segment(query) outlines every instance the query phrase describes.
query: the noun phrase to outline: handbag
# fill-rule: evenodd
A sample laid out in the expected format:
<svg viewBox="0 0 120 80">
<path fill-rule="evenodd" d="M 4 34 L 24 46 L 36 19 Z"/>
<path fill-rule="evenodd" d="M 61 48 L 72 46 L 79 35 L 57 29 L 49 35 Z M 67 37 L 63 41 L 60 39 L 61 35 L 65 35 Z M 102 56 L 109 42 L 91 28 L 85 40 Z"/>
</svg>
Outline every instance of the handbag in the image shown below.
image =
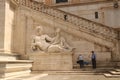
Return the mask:
<svg viewBox="0 0 120 80">
<path fill-rule="evenodd" d="M 80 61 L 79 60 L 75 62 L 77 63 L 78 65 Z"/>
</svg>

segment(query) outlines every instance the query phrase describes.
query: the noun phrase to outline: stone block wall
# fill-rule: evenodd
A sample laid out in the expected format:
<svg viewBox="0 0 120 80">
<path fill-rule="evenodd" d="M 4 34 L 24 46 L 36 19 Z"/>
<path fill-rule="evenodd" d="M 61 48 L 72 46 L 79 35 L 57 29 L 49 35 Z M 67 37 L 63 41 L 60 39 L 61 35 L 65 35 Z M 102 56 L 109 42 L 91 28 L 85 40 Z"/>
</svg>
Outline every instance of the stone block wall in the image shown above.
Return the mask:
<svg viewBox="0 0 120 80">
<path fill-rule="evenodd" d="M 29 59 L 32 60 L 33 60 L 33 65 L 32 69 L 33 71 L 46 70 L 72 70 L 73 66 L 72 61 L 72 57 L 71 53 L 44 53 L 36 52 L 38 53 L 33 53 L 29 54 Z"/>
<path fill-rule="evenodd" d="M 62 8 L 62 6 L 58 8 L 62 10 L 76 15 L 82 17 L 96 22 L 101 23 L 114 28 L 120 28 L 120 24 L 119 22 L 120 16 L 119 12 L 120 14 L 120 8 L 114 8 L 113 6 L 113 2 L 106 2 L 108 3 L 104 2 L 106 3 L 99 3 L 89 4 L 79 5 L 67 6 L 63 6 Z M 95 14 L 97 14 L 97 18 L 96 19 Z M 118 3 L 119 5 L 120 3 L 120 2 Z"/>
</svg>

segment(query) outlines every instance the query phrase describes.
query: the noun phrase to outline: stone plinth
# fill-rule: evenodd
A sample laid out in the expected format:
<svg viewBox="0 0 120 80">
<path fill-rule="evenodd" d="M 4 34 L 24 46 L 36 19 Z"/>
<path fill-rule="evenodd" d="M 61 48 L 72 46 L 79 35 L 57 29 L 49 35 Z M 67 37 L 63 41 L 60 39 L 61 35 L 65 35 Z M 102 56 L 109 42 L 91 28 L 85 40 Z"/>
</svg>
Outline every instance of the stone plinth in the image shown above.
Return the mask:
<svg viewBox="0 0 120 80">
<path fill-rule="evenodd" d="M 71 70 L 73 66 L 72 63 L 72 54 L 70 53 L 43 53 L 37 52 L 39 53 L 35 53 L 29 54 L 29 57 L 32 61 L 33 59 L 33 65 L 32 70 L 36 71 L 37 69 L 37 71 L 40 70 Z"/>
<path fill-rule="evenodd" d="M 10 76 L 18 76 L 23 74 L 25 75 L 25 74 L 30 74 L 31 71 L 31 67 L 32 67 L 32 61 L 29 60 L 9 60 L 7 61 L 7 60 L 2 60 L 2 61 L 0 60 L 0 78 L 6 78 L 6 77 L 10 77 Z M 1 80 L 1 79 L 0 80 Z"/>
</svg>

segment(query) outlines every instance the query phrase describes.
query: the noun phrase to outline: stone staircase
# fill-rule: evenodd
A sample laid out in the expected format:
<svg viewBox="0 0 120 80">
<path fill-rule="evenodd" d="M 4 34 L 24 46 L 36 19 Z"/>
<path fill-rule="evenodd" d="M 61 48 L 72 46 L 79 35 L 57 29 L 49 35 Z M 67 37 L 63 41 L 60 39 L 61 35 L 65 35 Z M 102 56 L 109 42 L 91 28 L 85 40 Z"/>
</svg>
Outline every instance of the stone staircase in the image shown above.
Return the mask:
<svg viewBox="0 0 120 80">
<path fill-rule="evenodd" d="M 20 60 L 20 55 L 12 53 L 2 52 L 0 52 L 0 78 L 5 78 L 14 76 L 18 76 L 27 75 L 31 72 L 32 62 L 33 61 L 27 60 Z"/>
<path fill-rule="evenodd" d="M 92 21 L 89 20 L 75 15 L 67 12 L 65 12 L 56 8 L 48 6 L 42 3 L 39 3 L 35 1 L 27 0 L 11 0 L 13 3 L 17 5 L 20 10 L 21 13 L 24 13 L 25 10 L 27 14 L 23 15 L 23 17 L 32 16 L 32 18 L 36 20 L 41 22 L 41 24 L 43 23 L 50 26 L 60 28 L 67 33 L 74 35 L 74 36 L 85 40 L 94 44 L 102 46 L 106 48 L 116 56 L 117 52 L 116 51 L 118 50 L 115 50 L 117 46 L 118 40 L 117 42 L 118 38 L 118 32 L 112 28 L 108 26 Z M 36 14 L 34 15 L 30 15 L 32 14 Z M 18 20 L 18 21 L 19 22 L 21 20 Z M 19 15 L 22 16 L 21 14 Z M 43 19 L 42 21 L 40 20 Z M 28 14 L 27 12 L 28 10 Z M 31 14 L 29 14 L 30 12 Z M 19 16 L 17 17 L 19 18 Z M 23 26 L 22 24 L 21 26 Z M 55 26 L 56 25 L 58 26 Z"/>
<path fill-rule="evenodd" d="M 32 14 L 37 14 L 37 17 L 39 17 L 41 18 L 37 18 L 38 19 L 36 20 L 44 19 L 43 22 L 47 21 L 45 22 L 48 24 L 53 26 L 56 24 L 51 24 L 53 23 L 52 21 L 57 24 L 57 23 L 60 25 L 56 25 L 60 28 L 64 31 L 71 34 L 81 38 L 87 41 L 103 46 L 107 48 L 112 52 L 115 53 L 117 52 L 114 52 L 115 50 L 118 38 L 118 32 L 112 28 L 108 26 L 92 21 L 89 20 L 75 15 L 67 12 L 65 12 L 56 8 L 51 7 L 46 5 L 42 3 L 39 3 L 35 1 L 31 0 L 10 0 L 20 8 L 18 9 L 22 9 L 28 11 Z M 36 17 L 34 15 L 26 14 L 24 15 L 31 16 L 35 19 L 36 19 Z M 40 16 L 38 16 L 39 13 Z M 60 27 L 63 26 L 65 27 Z"/>
<path fill-rule="evenodd" d="M 38 12 L 43 13 L 46 15 L 53 17 L 54 19 L 64 21 L 64 23 L 69 24 L 70 24 L 75 27 L 71 27 L 66 25 L 63 26 L 70 28 L 66 30 L 66 28 L 62 28 L 65 30 L 63 31 L 68 31 L 70 33 L 74 34 L 74 35 L 82 37 L 87 40 L 91 42 L 92 42 L 105 46 L 111 48 L 116 46 L 113 46 L 117 43 L 116 42 L 118 36 L 118 32 L 112 28 L 108 26 L 95 22 L 89 20 L 75 15 L 70 13 L 65 12 L 56 8 L 51 7 L 46 5 L 42 3 L 39 3 L 35 1 L 27 0 L 12 0 L 12 2 L 19 6 L 23 6 L 31 9 Z M 83 34 L 81 35 L 76 35 L 78 34 Z M 83 32 L 85 33 L 80 33 Z"/>
<path fill-rule="evenodd" d="M 105 73 L 104 76 L 108 78 L 120 78 L 120 69 L 115 69 L 111 71 L 108 72 L 110 73 Z"/>
<path fill-rule="evenodd" d="M 96 66 L 97 64 L 97 68 L 102 68 L 105 69 L 103 68 L 107 69 L 105 68 L 109 69 L 113 69 L 114 67 L 113 68 L 114 64 L 115 63 L 109 62 L 97 62 Z M 80 67 L 80 65 L 79 64 L 75 64 L 74 66 L 73 64 L 73 69 L 79 69 Z M 87 69 L 92 68 L 92 64 L 87 64 L 89 65 L 84 65 L 84 68 L 89 68 Z M 111 65 L 111 63 L 112 63 L 112 64 Z"/>
<path fill-rule="evenodd" d="M 39 73 L 51 75 L 102 75 L 110 70 L 112 70 L 112 67 L 111 69 L 109 68 L 100 68 L 94 69 L 88 68 L 84 68 L 82 69 L 78 69 L 68 70 L 64 70 L 60 71 L 62 70 L 58 71 L 59 70 L 51 71 L 34 71 L 31 73 Z"/>
<path fill-rule="evenodd" d="M 65 12 L 56 8 L 51 7 L 46 5 L 42 3 L 39 3 L 35 1 L 29 0 L 10 0 L 14 3 L 19 7 L 22 8 L 27 8 L 27 11 L 29 8 L 29 11 L 33 12 L 33 9 L 37 13 L 39 12 L 40 14 L 43 13 L 40 17 L 42 18 L 39 19 L 45 19 L 43 20 L 49 23 L 50 24 L 51 24 L 53 20 L 50 21 L 49 19 L 54 19 L 55 22 L 53 23 L 57 23 L 58 21 L 59 25 L 58 26 L 63 30 L 71 34 L 76 36 L 81 37 L 86 40 L 90 42 L 92 42 L 106 47 L 110 49 L 110 50 L 114 50 L 116 47 L 115 45 L 117 44 L 118 36 L 118 32 L 112 28 L 108 26 L 95 22 L 89 20 L 75 15 L 70 13 Z M 110 65 L 112 64 L 108 63 L 106 64 Z M 61 27 L 61 25 L 63 26 L 64 24 L 64 27 Z M 114 52 L 114 53 L 116 52 L 112 51 L 110 52 Z M 90 66 L 88 65 L 88 67 L 92 67 Z M 45 18 L 41 17 L 44 16 L 44 17 Z"/>
</svg>

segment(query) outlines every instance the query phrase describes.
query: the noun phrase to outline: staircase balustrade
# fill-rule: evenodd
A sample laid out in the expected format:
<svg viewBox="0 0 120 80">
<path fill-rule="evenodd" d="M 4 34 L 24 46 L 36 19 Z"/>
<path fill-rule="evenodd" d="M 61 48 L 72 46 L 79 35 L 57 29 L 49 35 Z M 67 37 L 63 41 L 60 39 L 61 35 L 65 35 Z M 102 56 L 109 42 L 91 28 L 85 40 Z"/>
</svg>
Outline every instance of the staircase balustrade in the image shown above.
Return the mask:
<svg viewBox="0 0 120 80">
<path fill-rule="evenodd" d="M 72 24 L 76 25 L 76 28 L 75 29 L 79 30 L 83 30 L 89 33 L 90 34 L 91 34 L 107 39 L 111 41 L 116 40 L 118 37 L 118 32 L 112 28 L 102 24 L 95 22 L 89 20 L 75 15 L 70 13 L 65 12 L 61 10 L 54 8 L 39 2 L 37 2 L 33 0 L 12 0 L 14 1 L 19 5 L 25 6 L 37 11 L 39 11 L 43 13 L 47 14 L 54 17 L 55 18 L 63 20 Z"/>
</svg>

